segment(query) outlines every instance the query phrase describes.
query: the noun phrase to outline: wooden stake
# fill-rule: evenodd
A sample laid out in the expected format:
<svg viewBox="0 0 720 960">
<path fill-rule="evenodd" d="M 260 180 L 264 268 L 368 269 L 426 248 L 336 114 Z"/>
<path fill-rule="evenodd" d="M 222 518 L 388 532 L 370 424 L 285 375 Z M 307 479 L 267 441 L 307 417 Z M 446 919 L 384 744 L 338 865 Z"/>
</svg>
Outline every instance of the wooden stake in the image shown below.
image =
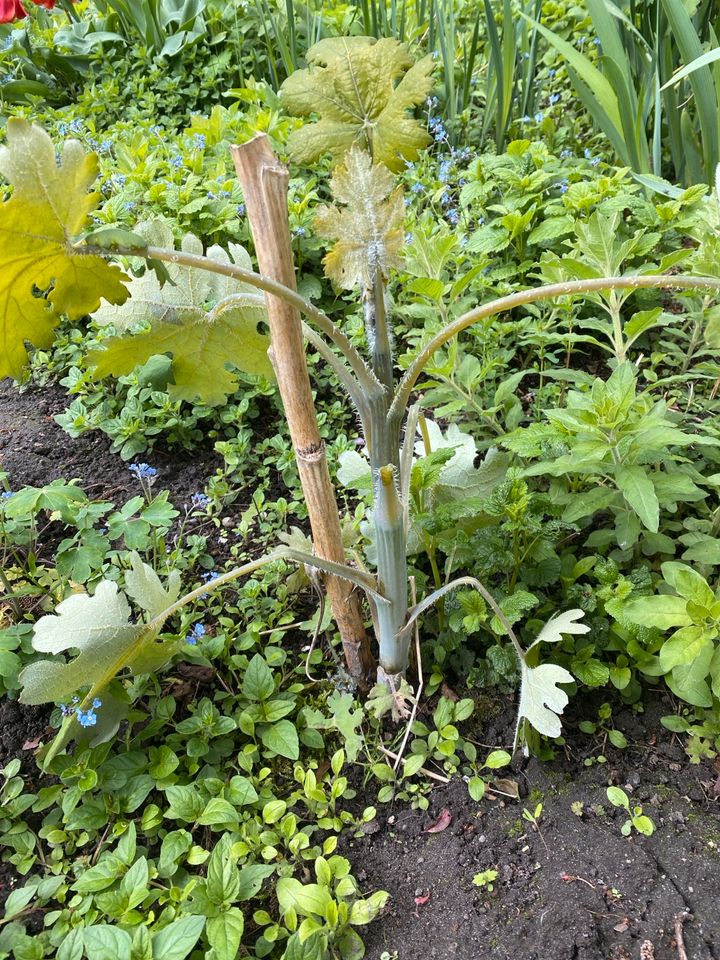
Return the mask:
<svg viewBox="0 0 720 960">
<path fill-rule="evenodd" d="M 336 500 L 329 476 L 324 445 L 320 438 L 306 361 L 304 342 L 299 312 L 283 300 L 265 293 L 271 337 L 271 356 L 289 427 L 309 516 L 315 551 L 321 558 L 346 563 Z M 237 174 L 243 189 L 246 209 L 254 241 L 260 272 L 292 289 L 296 287 L 287 205 L 288 171 L 275 157 L 264 134 L 259 134 L 245 144 L 232 146 L 231 150 Z M 370 684 L 375 666 L 364 624 L 359 596 L 350 582 L 327 575 L 325 582 L 332 611 L 340 633 L 349 672 L 363 686 Z"/>
</svg>

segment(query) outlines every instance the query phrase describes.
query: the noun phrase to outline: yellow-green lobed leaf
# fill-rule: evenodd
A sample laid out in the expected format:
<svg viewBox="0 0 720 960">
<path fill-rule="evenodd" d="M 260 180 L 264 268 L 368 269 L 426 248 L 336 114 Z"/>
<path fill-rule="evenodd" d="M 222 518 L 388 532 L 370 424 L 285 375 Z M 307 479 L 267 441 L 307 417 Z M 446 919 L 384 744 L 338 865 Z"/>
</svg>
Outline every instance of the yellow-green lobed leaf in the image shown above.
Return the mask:
<svg viewBox="0 0 720 960">
<path fill-rule="evenodd" d="M 376 269 L 384 277 L 401 264 L 400 254 L 404 236 L 404 205 L 401 188 L 394 188 L 394 178 L 387 168 L 379 164 L 373 164 L 368 152 L 354 146 L 348 153 L 344 164 L 337 168 L 331 182 L 334 197 L 342 206 L 322 206 L 316 213 L 316 228 L 319 236 L 338 241 L 324 259 L 325 270 L 331 280 L 344 289 L 352 289 L 358 286 L 371 290 Z"/>
<path fill-rule="evenodd" d="M 89 192 L 97 173 L 96 158 L 86 153 L 78 141 L 65 142 L 57 163 L 54 144 L 41 128 L 19 118 L 10 118 L 7 128 L 7 144 L 0 148 L 0 173 L 13 187 L 12 195 L 0 205 L 0 376 L 20 377 L 27 360 L 27 342 L 39 348 L 50 347 L 60 313 L 78 318 L 97 309 L 101 296 L 114 303 L 122 303 L 128 295 L 123 282 L 127 279 L 120 269 L 95 256 L 84 255 L 73 249 L 72 241 L 86 229 L 89 214 L 97 206 L 98 194 Z M 33 288 L 49 291 L 46 298 L 33 295 Z"/>
<path fill-rule="evenodd" d="M 270 339 L 257 328 L 266 317 L 264 296 L 249 286 L 231 278 L 178 264 L 168 264 L 167 269 L 172 283 L 161 286 L 154 272 L 150 271 L 130 282 L 131 298 L 121 306 L 103 304 L 94 317 L 100 324 L 111 324 L 119 331 L 130 331 L 140 323 L 149 324 L 149 330 L 107 339 L 103 348 L 91 352 L 88 359 L 96 377 L 127 374 L 155 354 L 172 354 L 173 379 L 167 390 L 174 399 L 193 401 L 199 398 L 210 405 L 221 405 L 238 387 L 237 374 L 227 366 L 231 364 L 246 373 L 271 378 L 272 370 L 267 354 Z M 153 221 L 137 226 L 137 232 L 155 246 L 174 247 L 172 231 L 165 221 Z M 250 257 L 241 246 L 231 244 L 232 263 L 250 269 Z M 182 251 L 202 255 L 202 243 L 189 233 L 182 240 Z M 231 259 L 221 247 L 208 248 L 207 255 L 218 262 L 230 263 Z"/>
<path fill-rule="evenodd" d="M 428 56 L 414 64 L 405 46 L 394 39 L 375 40 L 369 37 L 325 38 L 308 50 L 309 69 L 296 71 L 284 82 L 280 97 L 288 112 L 302 116 L 317 114 L 319 119 L 292 133 L 287 144 L 291 157 L 299 163 L 312 163 L 326 153 L 340 160 L 354 144 L 370 152 L 375 162 L 382 163 L 393 171 L 401 170 L 405 161 L 413 161 L 430 141 L 427 130 L 407 112 L 424 100 L 432 86 L 433 59 Z"/>
</svg>

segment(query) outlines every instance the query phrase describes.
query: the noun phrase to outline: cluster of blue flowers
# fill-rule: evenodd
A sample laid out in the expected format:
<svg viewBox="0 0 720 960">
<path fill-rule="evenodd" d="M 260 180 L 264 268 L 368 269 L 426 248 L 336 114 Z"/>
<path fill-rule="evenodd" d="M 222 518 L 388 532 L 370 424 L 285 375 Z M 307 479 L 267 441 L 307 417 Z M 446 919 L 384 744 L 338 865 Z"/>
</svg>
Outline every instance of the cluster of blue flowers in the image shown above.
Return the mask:
<svg viewBox="0 0 720 960">
<path fill-rule="evenodd" d="M 428 122 L 429 129 L 435 141 L 439 143 L 447 140 L 448 135 L 440 117 L 431 117 Z"/>
<path fill-rule="evenodd" d="M 204 150 L 206 146 L 206 136 L 203 134 L 195 134 L 193 137 L 193 144 L 196 149 L 200 150 Z"/>
<path fill-rule="evenodd" d="M 174 167 L 180 169 L 183 165 L 183 159 L 181 155 L 175 155 L 169 161 L 170 165 Z"/>
<path fill-rule="evenodd" d="M 207 508 L 211 502 L 210 498 L 205 493 L 197 492 L 191 496 L 191 503 L 193 508 L 199 510 L 203 510 Z"/>
<path fill-rule="evenodd" d="M 153 480 L 157 475 L 157 470 L 146 463 L 134 463 L 129 466 L 129 470 L 138 480 Z"/>
<path fill-rule="evenodd" d="M 62 704 L 60 708 L 63 716 L 67 717 L 74 714 L 82 727 L 91 727 L 96 725 L 97 721 L 97 715 L 96 711 L 102 706 L 102 700 L 98 698 L 94 699 L 90 708 L 86 711 L 80 710 L 77 706 L 80 701 L 80 697 L 74 696 L 71 701 L 71 705 Z"/>
<path fill-rule="evenodd" d="M 60 136 L 65 136 L 69 133 L 80 133 L 83 129 L 83 122 L 80 118 L 72 120 L 69 124 L 61 121 L 58 125 L 58 132 Z"/>
<path fill-rule="evenodd" d="M 186 638 L 187 643 L 191 645 L 196 645 L 201 638 L 206 634 L 206 628 L 201 622 L 195 625 Z"/>
<path fill-rule="evenodd" d="M 3 491 L 0 495 L 0 499 L 2 500 L 6 500 L 10 499 L 13 495 L 13 491 Z"/>
</svg>

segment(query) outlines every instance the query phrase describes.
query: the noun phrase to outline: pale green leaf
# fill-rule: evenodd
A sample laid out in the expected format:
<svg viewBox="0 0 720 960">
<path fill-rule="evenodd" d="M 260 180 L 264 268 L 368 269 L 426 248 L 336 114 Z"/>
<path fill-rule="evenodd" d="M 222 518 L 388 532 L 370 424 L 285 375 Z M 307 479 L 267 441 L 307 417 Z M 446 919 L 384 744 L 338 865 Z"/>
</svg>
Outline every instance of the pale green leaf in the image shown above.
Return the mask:
<svg viewBox="0 0 720 960">
<path fill-rule="evenodd" d="M 699 626 L 691 625 L 679 628 L 664 644 L 659 653 L 661 667 L 666 673 L 679 666 L 688 665 L 707 655 L 707 649 L 713 650 L 712 640 L 714 632 Z"/>
<path fill-rule="evenodd" d="M 115 303 L 126 300 L 125 275 L 99 257 L 80 254 L 71 244 L 85 229 L 90 212 L 96 207 L 99 195 L 88 192 L 98 173 L 96 158 L 85 153 L 81 144 L 71 140 L 64 144 L 58 165 L 53 143 L 41 128 L 18 118 L 10 118 L 7 124 L 7 144 L 0 148 L 0 173 L 14 188 L 11 198 L 0 204 L 0 379 L 6 376 L 20 377 L 27 360 L 26 342 L 43 349 L 51 345 L 60 313 L 76 319 L 96 309 L 102 296 Z M 47 299 L 33 295 L 33 288 L 48 290 Z"/>
<path fill-rule="evenodd" d="M 629 600 L 622 608 L 622 616 L 632 622 L 649 627 L 655 627 L 662 630 L 689 625 L 692 621 L 687 612 L 687 604 L 685 600 L 679 597 L 668 595 L 637 597 Z"/>
<path fill-rule="evenodd" d="M 171 282 L 161 286 L 154 272 L 148 270 L 130 282 L 130 300 L 119 306 L 104 303 L 94 316 L 100 324 L 110 324 L 121 333 L 132 330 L 140 323 L 149 324 L 149 329 L 105 340 L 103 347 L 90 352 L 88 359 L 96 377 L 125 375 L 154 355 L 171 353 L 173 380 L 166 388 L 173 398 L 192 402 L 199 398 L 209 405 L 220 405 L 237 389 L 238 379 L 229 364 L 248 374 L 272 377 L 272 369 L 267 354 L 270 339 L 258 331 L 258 326 L 266 317 L 264 295 L 238 280 L 178 264 L 167 264 Z M 137 227 L 154 245 L 174 247 L 172 232 L 164 221 L 151 221 Z M 231 244 L 232 262 L 246 269 L 251 265 L 243 247 Z M 191 234 L 183 238 L 182 251 L 202 255 L 202 243 Z M 208 248 L 207 255 L 219 263 L 229 264 L 231 259 L 221 247 Z"/>
<path fill-rule="evenodd" d="M 564 634 L 585 634 L 591 629 L 587 624 L 577 622 L 584 616 L 584 611 L 576 608 L 556 615 L 545 624 L 535 640 L 528 649 L 531 649 L 541 643 L 556 643 L 561 641 Z"/>
<path fill-rule="evenodd" d="M 565 669 L 555 664 L 543 664 L 536 667 L 529 667 L 523 658 L 521 662 L 521 693 L 518 714 L 519 721 L 524 718 L 540 733 L 549 737 L 558 737 L 561 732 L 561 725 L 558 715 L 562 713 L 568 702 L 567 694 L 557 686 L 561 683 L 574 683 L 573 676 Z"/>
</svg>

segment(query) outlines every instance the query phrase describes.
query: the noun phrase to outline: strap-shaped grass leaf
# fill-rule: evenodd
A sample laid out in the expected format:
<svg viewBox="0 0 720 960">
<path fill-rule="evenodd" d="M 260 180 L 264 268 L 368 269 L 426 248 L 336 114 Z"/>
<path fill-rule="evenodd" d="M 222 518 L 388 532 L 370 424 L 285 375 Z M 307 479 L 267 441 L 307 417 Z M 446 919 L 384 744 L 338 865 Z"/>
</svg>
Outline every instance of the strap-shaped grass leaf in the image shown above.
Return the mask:
<svg viewBox="0 0 720 960">
<path fill-rule="evenodd" d="M 107 339 L 103 348 L 91 352 L 88 359 L 97 377 L 125 375 L 155 354 L 173 354 L 173 382 L 167 386 L 172 398 L 193 401 L 199 398 L 210 405 L 221 405 L 237 387 L 237 375 L 226 365 L 231 364 L 246 373 L 271 377 L 272 369 L 267 355 L 270 339 L 258 331 L 258 324 L 266 318 L 264 295 L 239 281 L 207 271 L 169 263 L 167 269 L 171 282 L 161 286 L 155 273 L 150 271 L 130 282 L 130 299 L 122 305 L 103 304 L 94 316 L 100 324 L 111 324 L 119 331 L 130 330 L 140 323 L 151 324 L 144 332 Z M 172 230 L 162 220 L 138 226 L 137 232 L 155 246 L 174 248 Z M 250 259 L 243 247 L 230 244 L 232 263 L 250 269 Z M 182 251 L 202 255 L 202 243 L 189 233 L 182 240 Z M 230 257 L 221 247 L 213 246 L 206 251 L 208 256 L 221 263 L 230 263 Z"/>
<path fill-rule="evenodd" d="M 344 164 L 337 168 L 331 182 L 334 197 L 340 206 L 322 206 L 316 214 L 316 228 L 319 236 L 337 241 L 324 260 L 326 275 L 343 289 L 353 289 L 357 286 L 372 290 L 376 270 L 384 277 L 401 263 L 400 253 L 404 234 L 404 206 L 401 188 L 394 188 L 394 177 L 385 166 L 373 164 L 369 153 L 354 146 L 348 153 Z"/>
<path fill-rule="evenodd" d="M 85 153 L 80 143 L 72 140 L 65 142 L 57 163 L 54 144 L 42 129 L 21 119 L 11 117 L 7 126 L 7 144 L 0 148 L 0 173 L 13 187 L 12 196 L 0 205 L 0 378 L 7 376 L 19 377 L 27 360 L 27 341 L 41 349 L 52 343 L 59 313 L 75 319 L 97 309 L 102 295 L 114 304 L 126 300 L 125 274 L 99 257 L 77 254 L 71 242 L 86 229 L 88 215 L 97 206 L 98 194 L 89 192 L 98 170 L 95 155 Z M 35 289 L 48 290 L 47 299 L 32 295 Z"/>
<path fill-rule="evenodd" d="M 404 160 L 414 160 L 431 140 L 423 126 L 406 113 L 425 99 L 432 86 L 433 59 L 429 56 L 414 64 L 405 46 L 393 39 L 353 38 L 326 38 L 310 48 L 306 56 L 311 68 L 296 71 L 286 80 L 281 89 L 282 102 L 288 112 L 297 115 L 319 114 L 319 119 L 290 134 L 288 146 L 291 157 L 298 162 L 309 164 L 328 153 L 338 160 L 355 144 L 370 152 L 374 161 L 397 171 L 402 169 Z"/>
<path fill-rule="evenodd" d="M 152 624 L 130 622 L 131 609 L 126 597 L 112 580 L 100 582 L 93 596 L 84 593 L 71 596 L 58 605 L 56 614 L 44 616 L 35 625 L 33 646 L 36 651 L 58 655 L 73 649 L 78 651 L 77 656 L 65 662 L 43 659 L 30 664 L 23 670 L 20 678 L 23 686 L 21 702 L 33 704 L 62 701 L 88 686 L 95 696 L 126 666 L 142 673 L 142 661 L 155 652 L 155 639 L 162 625 L 157 620 Z M 171 576 L 166 590 L 152 569 L 133 554 L 133 569 L 127 573 L 127 591 L 151 619 L 169 607 L 177 599 L 179 591 L 179 577 Z M 168 647 L 163 652 L 163 659 L 167 659 L 172 651 Z"/>
</svg>

